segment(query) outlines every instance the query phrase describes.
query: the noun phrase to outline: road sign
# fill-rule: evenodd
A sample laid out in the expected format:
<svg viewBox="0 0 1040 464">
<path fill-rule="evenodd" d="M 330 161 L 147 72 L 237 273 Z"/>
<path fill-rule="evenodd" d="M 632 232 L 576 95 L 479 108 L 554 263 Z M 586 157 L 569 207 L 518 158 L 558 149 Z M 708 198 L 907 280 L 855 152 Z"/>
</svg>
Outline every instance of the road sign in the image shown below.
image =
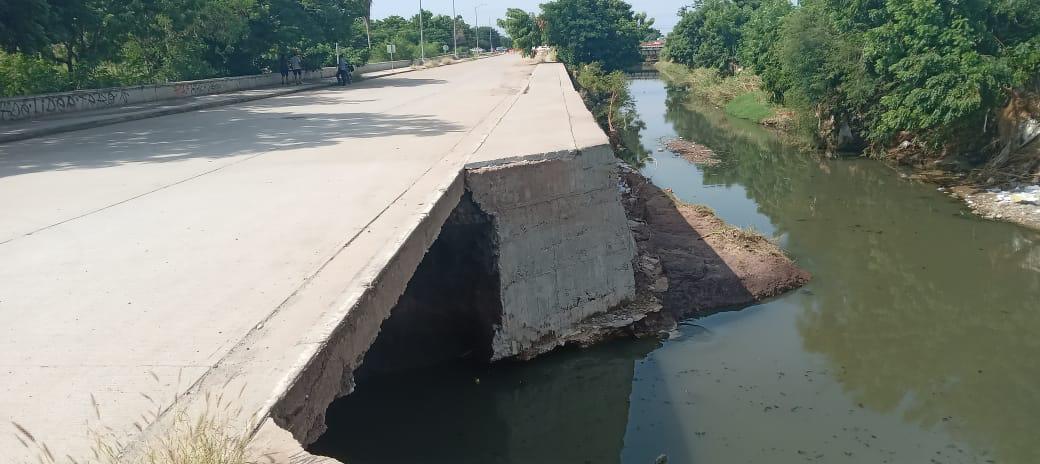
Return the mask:
<svg viewBox="0 0 1040 464">
<path fill-rule="evenodd" d="M 387 51 L 389 54 L 393 54 L 396 53 L 396 45 L 392 44 L 388 44 L 387 47 Z"/>
</svg>

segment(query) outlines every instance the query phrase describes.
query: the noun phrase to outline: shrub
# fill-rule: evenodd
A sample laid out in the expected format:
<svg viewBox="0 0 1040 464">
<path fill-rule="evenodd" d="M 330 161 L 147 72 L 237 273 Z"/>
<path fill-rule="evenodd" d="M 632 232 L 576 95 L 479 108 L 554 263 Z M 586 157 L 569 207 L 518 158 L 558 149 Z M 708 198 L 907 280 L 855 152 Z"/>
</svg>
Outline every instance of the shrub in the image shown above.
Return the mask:
<svg viewBox="0 0 1040 464">
<path fill-rule="evenodd" d="M 64 72 L 52 62 L 43 59 L 39 57 L 18 53 L 9 53 L 0 51 L 0 96 L 4 97 L 45 93 L 64 91 L 69 89 L 69 83 Z"/>
</svg>

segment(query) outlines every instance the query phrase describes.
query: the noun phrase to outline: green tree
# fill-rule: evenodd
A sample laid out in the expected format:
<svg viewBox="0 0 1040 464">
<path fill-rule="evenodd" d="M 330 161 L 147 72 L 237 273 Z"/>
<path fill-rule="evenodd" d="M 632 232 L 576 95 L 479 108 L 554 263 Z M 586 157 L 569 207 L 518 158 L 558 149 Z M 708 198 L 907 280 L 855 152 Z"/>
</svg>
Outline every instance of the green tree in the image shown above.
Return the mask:
<svg viewBox="0 0 1040 464">
<path fill-rule="evenodd" d="M 46 93 L 68 89 L 68 82 L 65 74 L 50 61 L 41 58 L 37 56 L 20 53 L 9 53 L 0 51 L 0 96 Z"/>
<path fill-rule="evenodd" d="M 790 86 L 785 77 L 782 69 L 781 28 L 784 18 L 794 10 L 794 6 L 787 0 L 763 0 L 759 7 L 752 10 L 740 33 L 741 38 L 737 54 L 740 63 L 752 70 L 762 78 L 765 87 L 772 90 L 773 99 L 779 101 Z"/>
<path fill-rule="evenodd" d="M 363 27 L 371 2 L 363 0 L 0 0 L 0 49 L 25 57 L 4 57 L 0 66 L 19 64 L 26 66 L 25 74 L 46 75 L 40 65 L 49 62 L 62 68 L 66 75 L 56 90 L 257 73 L 273 64 L 279 55 L 298 48 L 310 67 L 332 64 L 336 42 L 358 61 L 368 60 L 368 49 Z M 26 85 L 3 85 L 4 93 L 28 91 Z M 56 80 L 41 78 L 37 82 L 59 85 Z M 0 69 L 6 75 L 19 70 Z M 30 91 L 41 91 L 38 85 Z"/>
<path fill-rule="evenodd" d="M 655 23 L 655 19 L 648 16 L 646 12 L 639 12 L 634 15 L 634 17 L 641 41 L 651 41 L 659 39 L 663 36 L 660 30 L 653 27 Z"/>
<path fill-rule="evenodd" d="M 741 37 L 741 29 L 748 18 L 751 8 L 742 6 L 731 0 L 705 0 L 692 7 L 683 8 L 680 12 L 680 20 L 669 36 L 663 52 L 668 59 L 689 66 L 715 69 L 725 74 L 729 74 L 733 72 L 737 63 L 737 53 Z"/>
<path fill-rule="evenodd" d="M 545 37 L 548 44 L 558 47 L 558 56 L 564 63 L 573 66 L 595 62 L 601 63 L 604 69 L 613 71 L 626 68 L 640 62 L 641 58 L 639 53 L 640 29 L 630 5 L 620 0 L 555 0 L 542 5 L 542 18 L 544 22 Z"/>
<path fill-rule="evenodd" d="M 891 20 L 867 33 L 868 56 L 884 85 L 884 95 L 880 98 L 881 112 L 878 123 L 871 131 L 871 138 L 884 143 L 899 132 L 907 131 L 925 136 L 930 142 L 943 143 L 960 131 L 970 132 L 967 127 L 982 128 L 989 109 L 996 107 L 1004 98 L 1003 89 L 1012 85 L 1012 72 L 1006 61 L 999 58 L 1001 44 L 984 19 L 992 13 L 990 1 L 942 2 L 935 0 L 918 0 L 894 1 L 886 1 L 886 10 Z"/>
<path fill-rule="evenodd" d="M 524 56 L 532 56 L 536 47 L 542 45 L 543 41 L 543 34 L 536 18 L 534 14 L 525 11 L 520 9 L 511 8 L 507 10 L 506 18 L 498 21 L 498 25 L 503 28 L 512 39 L 514 47 L 519 49 Z"/>
<path fill-rule="evenodd" d="M 30 53 L 39 51 L 50 44 L 49 28 L 53 19 L 53 13 L 50 2 L 43 0 L 0 0 L 0 27 L 0 48 L 9 52 L 20 51 Z"/>
<path fill-rule="evenodd" d="M 622 71 L 606 72 L 598 61 L 580 66 L 574 71 L 576 80 L 583 98 L 601 127 L 606 131 L 617 156 L 637 166 L 646 158 L 646 150 L 637 142 L 639 131 L 646 127 L 639 118 L 629 88 L 629 77 Z"/>
</svg>

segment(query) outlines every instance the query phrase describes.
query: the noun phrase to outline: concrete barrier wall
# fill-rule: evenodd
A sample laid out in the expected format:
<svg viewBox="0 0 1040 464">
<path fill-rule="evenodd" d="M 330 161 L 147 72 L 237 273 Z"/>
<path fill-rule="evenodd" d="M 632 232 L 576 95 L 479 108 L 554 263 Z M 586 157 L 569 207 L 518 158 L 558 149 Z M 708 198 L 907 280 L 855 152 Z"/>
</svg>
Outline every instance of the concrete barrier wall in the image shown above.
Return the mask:
<svg viewBox="0 0 1040 464">
<path fill-rule="evenodd" d="M 146 85 L 66 92 L 0 99 L 0 123 L 28 120 L 41 117 L 85 111 L 106 109 L 172 99 L 216 94 L 274 86 L 281 84 L 281 75 L 277 73 L 187 81 L 162 84 Z M 355 73 L 360 74 L 410 66 L 412 61 L 401 61 L 369 64 L 356 69 Z M 314 81 L 334 77 L 336 72 L 336 67 L 327 67 L 315 72 L 305 72 L 304 81 Z"/>
<path fill-rule="evenodd" d="M 412 61 L 408 60 L 397 60 L 399 61 L 386 62 L 372 63 L 356 68 L 355 73 L 357 75 L 394 69 L 404 68 L 412 66 Z"/>
</svg>

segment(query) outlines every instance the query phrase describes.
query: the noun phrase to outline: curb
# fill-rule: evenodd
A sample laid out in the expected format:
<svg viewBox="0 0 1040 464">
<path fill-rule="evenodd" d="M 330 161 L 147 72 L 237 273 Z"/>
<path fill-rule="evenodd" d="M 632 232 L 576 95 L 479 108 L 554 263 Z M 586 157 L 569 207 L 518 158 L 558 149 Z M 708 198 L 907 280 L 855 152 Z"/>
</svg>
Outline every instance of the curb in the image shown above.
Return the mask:
<svg viewBox="0 0 1040 464">
<path fill-rule="evenodd" d="M 135 113 L 120 114 L 76 123 L 37 129 L 30 129 L 19 133 L 0 135 L 0 144 L 42 137 L 67 132 L 83 130 L 132 121 L 141 120 L 241 103 L 286 95 L 335 86 L 335 83 L 320 83 L 259 95 L 245 95 L 224 100 L 214 101 L 153 110 L 147 110 Z M 411 68 L 401 68 L 400 72 L 389 73 L 366 78 L 361 76 L 356 82 L 402 74 L 416 70 Z"/>
</svg>

